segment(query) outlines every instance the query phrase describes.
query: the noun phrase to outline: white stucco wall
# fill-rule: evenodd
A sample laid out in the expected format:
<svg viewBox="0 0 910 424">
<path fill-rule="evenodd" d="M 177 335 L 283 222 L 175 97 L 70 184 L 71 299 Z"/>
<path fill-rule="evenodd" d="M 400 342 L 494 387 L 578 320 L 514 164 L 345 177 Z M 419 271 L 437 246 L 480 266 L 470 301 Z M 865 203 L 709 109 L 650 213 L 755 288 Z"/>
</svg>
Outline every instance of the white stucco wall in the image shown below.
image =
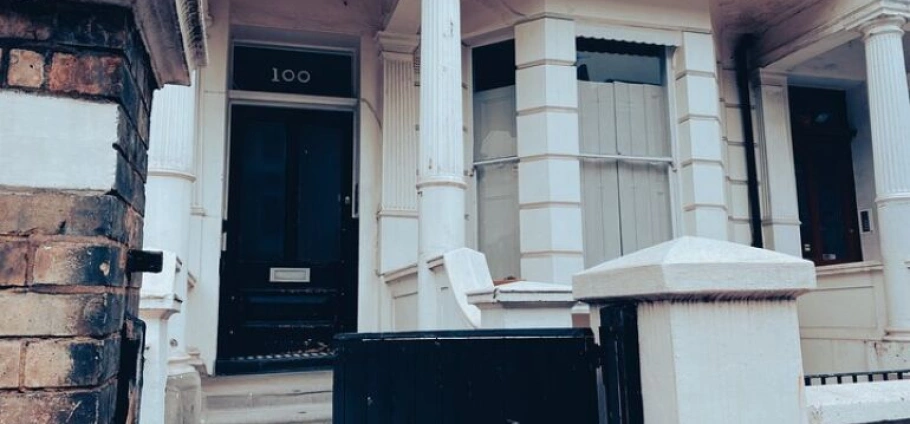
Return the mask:
<svg viewBox="0 0 910 424">
<path fill-rule="evenodd" d="M 864 85 L 847 90 L 847 98 L 848 114 L 851 127 L 857 132 L 851 144 L 852 149 L 857 212 L 868 209 L 871 215 L 873 232 L 868 233 L 860 233 L 864 261 L 877 261 L 881 259 L 877 222 L 877 209 L 875 205 L 875 189 L 870 122 L 867 92 Z"/>
</svg>

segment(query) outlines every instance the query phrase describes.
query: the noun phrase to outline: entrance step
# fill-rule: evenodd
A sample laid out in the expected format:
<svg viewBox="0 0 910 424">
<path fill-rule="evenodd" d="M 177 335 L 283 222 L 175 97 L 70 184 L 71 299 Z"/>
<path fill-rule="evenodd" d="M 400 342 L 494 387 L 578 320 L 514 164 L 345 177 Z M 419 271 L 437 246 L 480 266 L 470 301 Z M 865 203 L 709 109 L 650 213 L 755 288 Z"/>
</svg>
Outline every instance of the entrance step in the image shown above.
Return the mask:
<svg viewBox="0 0 910 424">
<path fill-rule="evenodd" d="M 206 408 L 205 424 L 314 424 L 331 423 L 332 403 L 332 371 L 312 371 L 307 372 L 244 375 L 206 378 L 202 384 Z"/>
</svg>

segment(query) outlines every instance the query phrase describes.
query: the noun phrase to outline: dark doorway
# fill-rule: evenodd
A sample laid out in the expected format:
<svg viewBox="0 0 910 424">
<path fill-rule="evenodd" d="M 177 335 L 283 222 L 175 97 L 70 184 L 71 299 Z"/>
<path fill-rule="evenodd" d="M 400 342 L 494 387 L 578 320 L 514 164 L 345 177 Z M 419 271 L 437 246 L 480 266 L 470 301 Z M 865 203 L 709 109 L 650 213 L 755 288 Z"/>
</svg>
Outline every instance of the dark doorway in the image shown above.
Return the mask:
<svg viewBox="0 0 910 424">
<path fill-rule="evenodd" d="M 801 88 L 790 88 L 791 121 L 798 195 L 803 257 L 820 265 L 825 265 L 861 261 L 862 257 L 859 235 L 851 143 L 853 136 L 848 124 L 846 98 L 844 91 Z"/>
<path fill-rule="evenodd" d="M 332 339 L 336 333 L 356 331 L 356 223 L 352 213 L 353 117 L 351 112 L 321 111 L 245 106 L 233 106 L 232 113 L 228 212 L 224 227 L 226 236 L 222 260 L 218 373 L 273 371 L 328 364 L 333 356 Z"/>
</svg>

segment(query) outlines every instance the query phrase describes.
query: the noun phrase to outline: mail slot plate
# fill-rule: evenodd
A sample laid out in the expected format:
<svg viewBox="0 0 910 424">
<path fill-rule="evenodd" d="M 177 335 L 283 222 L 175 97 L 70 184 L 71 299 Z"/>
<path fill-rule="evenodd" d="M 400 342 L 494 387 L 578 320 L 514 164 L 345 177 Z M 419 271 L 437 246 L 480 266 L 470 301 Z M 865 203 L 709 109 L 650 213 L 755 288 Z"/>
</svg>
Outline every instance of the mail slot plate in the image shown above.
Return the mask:
<svg viewBox="0 0 910 424">
<path fill-rule="evenodd" d="M 310 268 L 270 268 L 270 282 L 277 283 L 306 283 L 310 282 Z"/>
</svg>

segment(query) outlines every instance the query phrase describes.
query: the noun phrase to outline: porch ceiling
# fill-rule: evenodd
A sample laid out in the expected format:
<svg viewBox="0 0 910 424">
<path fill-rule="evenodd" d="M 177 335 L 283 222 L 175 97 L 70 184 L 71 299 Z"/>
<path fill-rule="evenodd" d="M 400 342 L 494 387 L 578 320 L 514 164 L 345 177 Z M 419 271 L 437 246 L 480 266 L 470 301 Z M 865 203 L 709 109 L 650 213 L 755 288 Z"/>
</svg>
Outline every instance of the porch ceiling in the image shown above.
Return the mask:
<svg viewBox="0 0 910 424">
<path fill-rule="evenodd" d="M 532 13 L 534 2 L 519 0 L 461 0 L 462 33 L 465 38 L 497 28 L 509 27 L 522 18 Z M 415 34 L 419 32 L 420 24 L 420 0 L 397 0 L 394 10 L 388 17 L 384 30 L 392 33 Z"/>
<path fill-rule="evenodd" d="M 785 71 L 791 76 L 791 81 L 808 84 L 833 85 L 847 86 L 865 81 L 866 77 L 865 52 L 864 42 L 860 39 L 854 39 L 835 48 L 819 54 Z M 910 64 L 910 35 L 905 35 L 903 43 L 905 64 Z"/>
<path fill-rule="evenodd" d="M 716 18 L 719 18 L 723 28 L 738 28 L 742 33 L 759 31 L 770 26 L 780 20 L 782 16 L 787 16 L 797 13 L 820 0 L 714 0 L 713 4 Z"/>
<path fill-rule="evenodd" d="M 226 0 L 231 2 L 231 24 L 271 28 L 279 28 L 306 31 L 351 34 L 371 33 L 380 29 L 391 14 L 399 0 Z"/>
</svg>

